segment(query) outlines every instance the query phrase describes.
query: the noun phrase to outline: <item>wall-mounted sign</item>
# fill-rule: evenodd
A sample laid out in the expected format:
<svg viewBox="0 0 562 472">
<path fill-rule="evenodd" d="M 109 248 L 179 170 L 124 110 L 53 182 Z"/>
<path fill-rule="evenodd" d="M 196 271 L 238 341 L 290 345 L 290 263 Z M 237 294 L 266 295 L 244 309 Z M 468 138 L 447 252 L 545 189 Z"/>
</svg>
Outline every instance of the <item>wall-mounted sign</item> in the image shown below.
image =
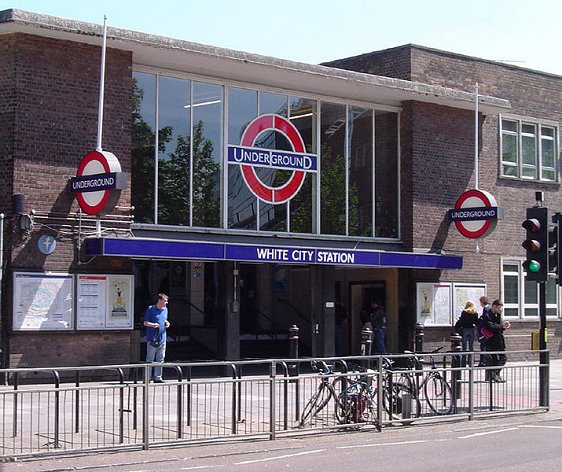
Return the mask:
<svg viewBox="0 0 562 472">
<path fill-rule="evenodd" d="M 76 326 L 78 330 L 125 329 L 133 329 L 133 275 L 96 275 L 77 275 L 77 321 Z"/>
<path fill-rule="evenodd" d="M 255 118 L 246 128 L 242 136 L 240 146 L 228 145 L 228 163 L 240 165 L 243 178 L 249 188 L 256 197 L 268 203 L 275 204 L 283 203 L 291 199 L 297 194 L 305 180 L 306 172 L 317 172 L 317 155 L 306 153 L 304 142 L 297 128 L 288 120 L 282 116 L 271 114 L 266 114 Z M 269 130 L 280 133 L 285 136 L 293 148 L 292 152 L 283 150 L 267 149 L 255 147 L 258 137 Z M 274 187 L 264 183 L 256 173 L 256 167 L 265 167 L 275 169 L 280 169 L 292 171 L 291 176 L 282 186 Z"/>
<path fill-rule="evenodd" d="M 496 227 L 497 220 L 503 218 L 503 209 L 498 207 L 495 198 L 489 192 L 473 189 L 465 192 L 460 196 L 455 205 L 454 209 L 448 211 L 449 220 L 454 222 L 459 232 L 464 236 L 468 238 L 481 238 L 490 234 Z"/>
<path fill-rule="evenodd" d="M 76 177 L 71 179 L 69 184 L 71 191 L 76 193 L 77 200 L 81 208 L 85 213 L 90 215 L 103 214 L 110 212 L 118 202 L 121 190 L 127 187 L 127 174 L 122 172 L 120 164 L 117 158 L 111 152 L 95 150 L 90 152 L 84 156 L 78 168 Z"/>
<path fill-rule="evenodd" d="M 73 330 L 74 303 L 73 290 L 73 276 L 68 274 L 51 274 L 15 272 L 14 277 L 13 316 L 12 327 L 14 331 Z"/>
<path fill-rule="evenodd" d="M 45 235 L 45 234 L 40 236 L 37 242 L 38 247 L 41 253 L 47 255 L 51 254 L 56 248 L 56 239 L 51 235 Z"/>
</svg>

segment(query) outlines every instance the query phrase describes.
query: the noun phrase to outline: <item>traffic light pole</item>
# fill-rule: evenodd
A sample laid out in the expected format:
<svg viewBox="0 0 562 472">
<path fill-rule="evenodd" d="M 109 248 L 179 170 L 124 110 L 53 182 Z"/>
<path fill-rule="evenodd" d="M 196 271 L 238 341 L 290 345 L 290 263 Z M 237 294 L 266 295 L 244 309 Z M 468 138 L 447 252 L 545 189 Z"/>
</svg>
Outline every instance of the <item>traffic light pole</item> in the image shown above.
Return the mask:
<svg viewBox="0 0 562 472">
<path fill-rule="evenodd" d="M 539 317 L 540 321 L 539 334 L 540 364 L 541 364 L 539 371 L 539 396 L 540 406 L 547 407 L 549 406 L 549 374 L 548 361 L 549 361 L 547 349 L 547 338 L 546 315 L 546 282 L 538 282 L 539 290 Z"/>
</svg>

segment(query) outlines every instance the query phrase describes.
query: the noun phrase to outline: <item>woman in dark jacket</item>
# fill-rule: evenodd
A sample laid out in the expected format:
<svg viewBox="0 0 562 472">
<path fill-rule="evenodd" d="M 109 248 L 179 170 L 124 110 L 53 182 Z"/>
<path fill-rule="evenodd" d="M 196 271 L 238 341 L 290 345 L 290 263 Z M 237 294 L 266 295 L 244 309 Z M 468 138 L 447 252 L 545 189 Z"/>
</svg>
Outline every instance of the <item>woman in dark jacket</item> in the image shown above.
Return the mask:
<svg viewBox="0 0 562 472">
<path fill-rule="evenodd" d="M 467 301 L 463 310 L 458 320 L 455 325 L 455 330 L 462 335 L 462 350 L 473 352 L 474 350 L 475 328 L 478 321 L 478 312 L 475 303 L 469 300 Z M 466 356 L 463 355 L 461 361 L 462 367 L 466 366 Z"/>
</svg>

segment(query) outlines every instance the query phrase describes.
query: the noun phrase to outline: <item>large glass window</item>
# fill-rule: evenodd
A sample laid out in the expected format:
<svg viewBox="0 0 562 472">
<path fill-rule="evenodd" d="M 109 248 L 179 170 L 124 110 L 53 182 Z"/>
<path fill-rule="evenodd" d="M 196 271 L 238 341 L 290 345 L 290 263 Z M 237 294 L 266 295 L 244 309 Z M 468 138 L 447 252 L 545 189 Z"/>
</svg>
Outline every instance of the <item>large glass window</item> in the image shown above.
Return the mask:
<svg viewBox="0 0 562 472">
<path fill-rule="evenodd" d="M 558 181 L 557 154 L 557 139 L 558 129 L 552 126 L 520 120 L 503 118 L 500 120 L 501 126 L 501 176 L 551 182 Z"/>
<path fill-rule="evenodd" d="M 283 233 L 398 238 L 398 116 L 396 112 L 386 112 L 367 107 L 320 101 L 315 99 L 241 87 L 232 87 L 162 74 L 134 72 L 132 197 L 136 222 L 159 225 L 231 229 Z M 306 152 L 317 156 L 317 172 L 308 172 L 293 198 L 279 203 L 256 197 L 243 177 L 240 164 L 227 161 L 227 145 L 238 146 L 247 127 L 257 116 L 278 115 L 290 121 L 298 131 Z M 255 165 L 253 178 L 265 189 L 283 189 L 293 176 L 293 171 L 271 165 Z M 292 138 L 284 129 L 266 128 L 255 135 L 252 147 L 293 152 Z M 546 133 L 542 141 L 547 142 L 549 137 Z"/>
</svg>

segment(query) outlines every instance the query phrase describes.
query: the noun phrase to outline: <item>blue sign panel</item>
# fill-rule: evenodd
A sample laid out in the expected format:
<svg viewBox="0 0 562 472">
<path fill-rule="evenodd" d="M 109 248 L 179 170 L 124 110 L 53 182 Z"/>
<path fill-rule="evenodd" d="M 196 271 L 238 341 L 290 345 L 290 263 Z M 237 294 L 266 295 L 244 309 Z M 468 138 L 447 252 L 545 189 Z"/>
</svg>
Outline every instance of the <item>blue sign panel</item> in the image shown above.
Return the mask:
<svg viewBox="0 0 562 472">
<path fill-rule="evenodd" d="M 449 221 L 464 221 L 487 220 L 491 220 L 498 219 L 500 216 L 498 211 L 498 207 L 468 207 L 466 208 L 452 209 L 448 211 Z"/>
<path fill-rule="evenodd" d="M 267 167 L 280 169 L 293 170 L 300 170 L 310 172 L 317 172 L 317 156 L 313 154 L 308 154 L 286 151 L 274 150 L 232 145 L 228 145 L 228 162 L 236 164 Z"/>
<path fill-rule="evenodd" d="M 127 174 L 120 172 L 113 172 L 111 173 L 107 173 L 90 175 L 75 177 L 70 179 L 70 189 L 74 192 L 91 192 L 116 189 L 124 189 L 127 185 Z"/>
<path fill-rule="evenodd" d="M 437 269 L 462 269 L 462 257 L 436 254 L 403 253 L 383 251 L 353 250 L 283 246 L 261 246 L 240 244 L 142 239 L 138 238 L 86 238 L 85 243 L 86 255 L 91 256 L 99 255 L 144 258 L 220 260 L 294 264 L 313 264 L 364 267 L 403 267 Z"/>
</svg>

